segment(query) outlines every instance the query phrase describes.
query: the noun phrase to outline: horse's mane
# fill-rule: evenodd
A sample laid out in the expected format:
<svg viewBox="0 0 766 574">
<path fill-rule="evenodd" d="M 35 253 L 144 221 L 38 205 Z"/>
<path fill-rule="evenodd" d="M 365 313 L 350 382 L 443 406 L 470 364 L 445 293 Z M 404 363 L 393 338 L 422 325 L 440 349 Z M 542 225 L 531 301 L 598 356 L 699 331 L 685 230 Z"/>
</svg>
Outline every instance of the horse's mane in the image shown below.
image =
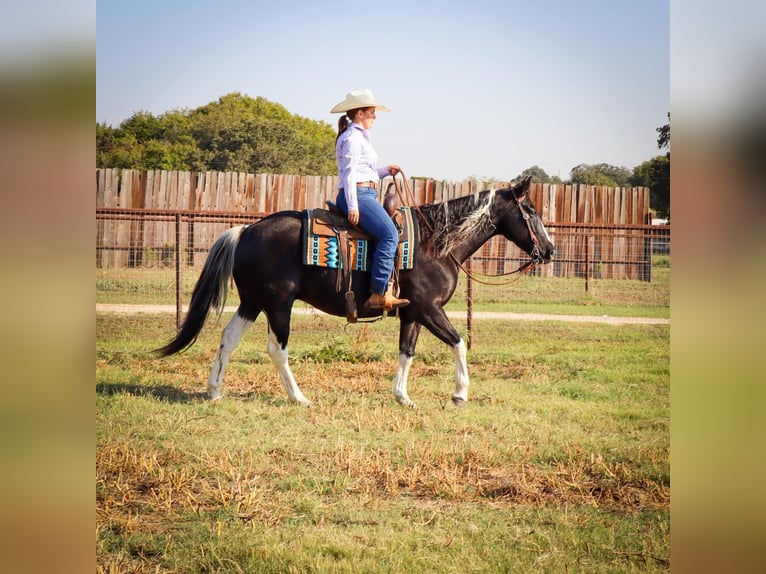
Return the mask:
<svg viewBox="0 0 766 574">
<path fill-rule="evenodd" d="M 444 257 L 458 245 L 473 235 L 492 225 L 490 213 L 496 190 L 485 190 L 473 194 L 438 203 L 422 205 L 419 209 L 422 216 L 420 227 L 420 236 L 423 243 L 436 257 Z"/>
</svg>

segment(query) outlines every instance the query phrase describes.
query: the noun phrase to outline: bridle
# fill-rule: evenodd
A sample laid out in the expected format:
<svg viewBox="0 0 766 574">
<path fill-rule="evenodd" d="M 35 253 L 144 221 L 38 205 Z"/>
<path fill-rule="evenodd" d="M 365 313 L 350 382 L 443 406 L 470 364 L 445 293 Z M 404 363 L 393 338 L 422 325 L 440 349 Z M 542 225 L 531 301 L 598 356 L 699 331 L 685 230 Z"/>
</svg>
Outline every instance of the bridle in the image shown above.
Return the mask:
<svg viewBox="0 0 766 574">
<path fill-rule="evenodd" d="M 523 202 L 526 197 L 526 192 L 522 193 L 521 197 L 517 197 L 514 189 L 511 187 L 511 195 L 523 218 L 527 226 L 533 244 L 533 248 L 530 255 L 534 264 L 540 264 L 544 262 L 539 247 L 539 240 L 531 225 L 530 216 L 523 204 Z"/>
<path fill-rule="evenodd" d="M 539 249 L 539 240 L 530 223 L 530 217 L 523 205 L 526 193 L 522 193 L 521 197 L 517 197 L 514 189 L 510 188 L 512 198 L 519 210 L 527 226 L 533 245 L 531 259 L 513 271 L 506 273 L 490 276 L 494 277 L 502 277 L 519 273 L 519 276 L 511 280 L 495 283 L 480 279 L 460 262 L 451 250 L 448 255 L 462 271 L 470 278 L 479 283 L 487 285 L 505 285 L 516 281 L 524 274 L 528 272 L 537 265 L 544 262 Z M 400 170 L 405 189 L 405 194 L 403 194 L 397 177 L 393 177 L 396 192 L 402 205 L 412 205 L 420 217 L 420 219 L 433 234 L 435 232 L 422 213 L 414 199 L 407 178 L 402 170 Z"/>
</svg>

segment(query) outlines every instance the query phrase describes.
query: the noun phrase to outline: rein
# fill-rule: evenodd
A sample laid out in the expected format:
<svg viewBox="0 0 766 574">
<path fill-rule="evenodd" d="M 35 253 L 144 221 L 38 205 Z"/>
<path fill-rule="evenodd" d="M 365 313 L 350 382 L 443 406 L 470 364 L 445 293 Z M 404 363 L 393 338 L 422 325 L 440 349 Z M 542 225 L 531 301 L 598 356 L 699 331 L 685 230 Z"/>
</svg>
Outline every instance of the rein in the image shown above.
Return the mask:
<svg viewBox="0 0 766 574">
<path fill-rule="evenodd" d="M 519 209 L 526 224 L 533 242 L 534 246 L 532 253 L 532 258 L 515 270 L 507 273 L 492 275 L 481 274 L 487 277 L 503 277 L 519 273 L 518 277 L 512 279 L 507 281 L 497 282 L 490 282 L 480 279 L 462 263 L 459 261 L 452 251 L 449 252 L 449 256 L 462 271 L 471 279 L 481 284 L 498 286 L 512 283 L 518 280 L 522 275 L 527 273 L 537 265 L 535 264 L 542 262 L 542 258 L 539 253 L 538 239 L 532 228 L 529 220 L 531 216 L 523 209 L 522 202 L 525 196 L 522 194 L 521 198 L 516 197 L 515 191 L 511 190 L 514 201 L 516 205 Z M 420 219 L 432 233 L 436 233 L 423 215 L 415 201 L 406 176 L 402 170 L 400 170 L 404 184 L 406 195 L 402 193 L 401 187 L 397 178 L 393 178 L 396 191 L 401 203 L 406 206 L 412 206 L 420 216 Z"/>
</svg>

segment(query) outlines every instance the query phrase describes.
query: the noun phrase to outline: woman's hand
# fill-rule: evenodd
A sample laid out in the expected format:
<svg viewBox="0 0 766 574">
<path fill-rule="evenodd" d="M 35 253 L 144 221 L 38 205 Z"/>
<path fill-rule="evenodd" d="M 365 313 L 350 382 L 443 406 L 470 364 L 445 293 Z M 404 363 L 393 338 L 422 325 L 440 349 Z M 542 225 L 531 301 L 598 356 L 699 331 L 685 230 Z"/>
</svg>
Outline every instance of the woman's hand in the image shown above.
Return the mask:
<svg viewBox="0 0 766 574">
<path fill-rule="evenodd" d="M 396 164 L 392 164 L 388 166 L 388 170 L 390 174 L 390 175 L 395 176 L 402 171 L 400 166 Z"/>
<path fill-rule="evenodd" d="M 359 222 L 360 216 L 359 211 L 353 210 L 349 211 L 348 210 L 347 218 L 350 223 L 355 226 L 357 226 Z"/>
</svg>

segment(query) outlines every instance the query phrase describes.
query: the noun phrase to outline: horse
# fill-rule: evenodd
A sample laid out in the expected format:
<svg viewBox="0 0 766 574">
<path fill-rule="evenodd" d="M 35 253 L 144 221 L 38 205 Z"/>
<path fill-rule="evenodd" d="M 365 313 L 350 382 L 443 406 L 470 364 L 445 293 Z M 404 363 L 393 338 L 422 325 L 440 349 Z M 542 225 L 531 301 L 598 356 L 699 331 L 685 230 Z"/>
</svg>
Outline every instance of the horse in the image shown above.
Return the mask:
<svg viewBox="0 0 766 574">
<path fill-rule="evenodd" d="M 195 343 L 212 307 L 221 315 L 227 297 L 229 280 L 232 276 L 240 298 L 240 305 L 223 330 L 207 385 L 209 399 L 220 399 L 223 375 L 232 352 L 243 335 L 263 312 L 268 322 L 267 351 L 292 402 L 308 406 L 312 405 L 299 388 L 288 363 L 288 346 L 292 308 L 295 301 L 300 300 L 330 315 L 346 315 L 346 294 L 337 288 L 338 270 L 306 265 L 301 261 L 303 212 L 288 210 L 273 213 L 251 224 L 232 227 L 217 238 L 209 252 L 193 293 L 187 314 L 175 338 L 157 351 L 161 358 L 185 350 Z M 492 189 L 438 203 L 419 205 L 415 210 L 419 236 L 414 268 L 399 272 L 399 296 L 410 300 L 410 304 L 397 310 L 400 323 L 398 364 L 393 390 L 395 400 L 401 405 L 416 408 L 407 391 L 408 376 L 422 326 L 452 349 L 456 370 L 456 386 L 451 398 L 456 407 L 467 405 L 469 383 L 465 343 L 446 315 L 444 307 L 455 292 L 462 263 L 493 236 L 503 235 L 531 257 L 525 266 L 550 262 L 554 252 L 554 246 L 529 196 L 530 177 L 502 189 Z M 352 270 L 351 282 L 356 302 L 366 300 L 370 291 L 369 272 Z M 381 317 L 383 311 L 359 307 L 359 318 Z"/>
</svg>

